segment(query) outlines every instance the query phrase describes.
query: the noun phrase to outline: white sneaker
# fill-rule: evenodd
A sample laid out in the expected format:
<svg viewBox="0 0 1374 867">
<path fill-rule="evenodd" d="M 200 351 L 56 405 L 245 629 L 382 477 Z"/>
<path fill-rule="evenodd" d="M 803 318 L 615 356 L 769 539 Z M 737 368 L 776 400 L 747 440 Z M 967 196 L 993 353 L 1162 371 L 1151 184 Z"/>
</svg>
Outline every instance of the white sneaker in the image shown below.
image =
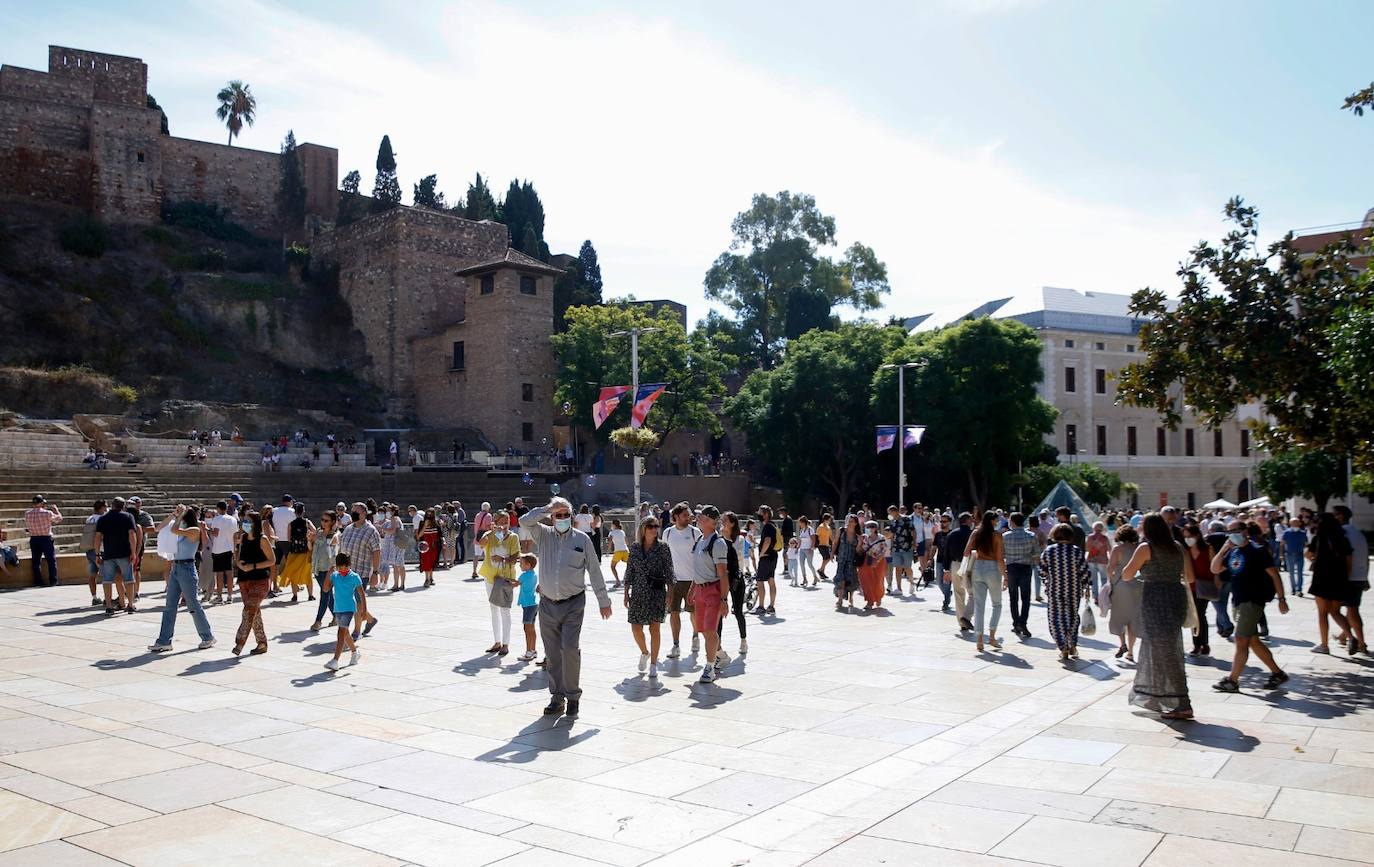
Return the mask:
<svg viewBox="0 0 1374 867">
<path fill-rule="evenodd" d="M 700 636 L 694 633 L 692 641 L 691 651 L 694 655 L 700 651 Z"/>
<path fill-rule="evenodd" d="M 639 660 L 638 667 L 638 671 L 642 673 L 645 671 L 649 663 L 650 657 L 649 653 L 642 653 Z"/>
<path fill-rule="evenodd" d="M 207 649 L 213 648 L 217 641 L 213 638 L 211 638 L 206 640 L 199 643 L 198 648 L 202 650 Z"/>
<path fill-rule="evenodd" d="M 729 665 L 731 658 L 723 649 L 719 649 L 715 661 L 715 667 L 719 670 Z"/>
<path fill-rule="evenodd" d="M 747 640 L 741 638 L 739 650 L 739 656 L 747 655 L 748 651 L 748 645 Z"/>
<path fill-rule="evenodd" d="M 147 647 L 149 652 L 154 653 L 170 652 L 172 649 L 172 644 L 161 644 L 155 643 Z"/>
<path fill-rule="evenodd" d="M 340 668 L 340 661 L 337 659 L 329 659 L 324 666 L 327 670 L 336 671 Z"/>
<path fill-rule="evenodd" d="M 667 659 L 679 659 L 681 655 L 680 647 L 678 643 L 674 643 L 671 650 L 667 655 Z"/>
<path fill-rule="evenodd" d="M 534 651 L 528 651 L 519 657 L 519 660 L 527 662 L 536 659 L 537 655 Z"/>
<path fill-rule="evenodd" d="M 651 663 L 648 669 L 648 677 L 650 681 L 657 681 L 658 677 L 658 667 L 656 663 Z"/>
<path fill-rule="evenodd" d="M 715 678 L 714 668 L 708 665 L 704 668 L 700 677 L 700 682 L 708 684 L 713 682 Z"/>
<path fill-rule="evenodd" d="M 350 667 L 359 663 L 361 656 L 360 651 L 355 650 L 351 654 L 349 663 Z"/>
</svg>

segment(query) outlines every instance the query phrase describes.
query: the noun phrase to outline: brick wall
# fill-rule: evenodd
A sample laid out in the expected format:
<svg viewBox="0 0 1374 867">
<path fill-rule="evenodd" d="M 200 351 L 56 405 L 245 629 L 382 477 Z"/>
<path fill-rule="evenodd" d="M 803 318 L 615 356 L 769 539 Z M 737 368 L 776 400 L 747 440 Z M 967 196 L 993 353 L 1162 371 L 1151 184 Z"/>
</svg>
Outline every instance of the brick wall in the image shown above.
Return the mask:
<svg viewBox="0 0 1374 867">
<path fill-rule="evenodd" d="M 149 224 L 159 222 L 160 214 L 163 145 L 168 139 L 160 134 L 160 113 L 142 106 L 136 108 L 97 101 L 90 110 L 91 150 L 91 201 L 94 212 L 105 220 Z"/>
<path fill-rule="evenodd" d="M 235 221 L 258 233 L 271 235 L 280 228 L 275 199 L 280 179 L 280 154 L 172 137 L 164 137 L 162 148 L 162 192 L 167 201 L 194 201 L 218 205 Z"/>
<path fill-rule="evenodd" d="M 139 59 L 57 46 L 49 46 L 49 74 L 58 79 L 71 82 L 90 83 L 95 100 L 137 108 L 146 108 L 147 80 L 147 66 Z"/>
</svg>

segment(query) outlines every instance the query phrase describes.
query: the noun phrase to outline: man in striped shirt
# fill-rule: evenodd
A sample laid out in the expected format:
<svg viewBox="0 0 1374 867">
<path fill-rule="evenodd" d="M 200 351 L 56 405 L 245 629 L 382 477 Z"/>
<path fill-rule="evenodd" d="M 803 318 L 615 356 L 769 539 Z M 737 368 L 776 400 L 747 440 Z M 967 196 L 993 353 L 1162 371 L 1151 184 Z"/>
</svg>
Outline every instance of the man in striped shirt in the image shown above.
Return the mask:
<svg viewBox="0 0 1374 867">
<path fill-rule="evenodd" d="M 56 506 L 48 505 L 42 495 L 34 495 L 33 500 L 33 507 L 24 513 L 24 522 L 30 538 L 31 562 L 33 581 L 36 586 L 42 586 L 41 567 L 41 559 L 47 559 L 49 568 L 49 584 L 53 586 L 58 585 L 58 578 L 55 548 L 52 532 L 52 527 L 63 519 Z"/>
<path fill-rule="evenodd" d="M 380 569 L 381 551 L 381 538 L 377 528 L 367 521 L 367 505 L 356 501 L 350 508 L 351 523 L 342 530 L 339 541 L 339 553 L 347 553 L 350 557 L 352 569 L 359 575 L 364 587 L 368 586 L 369 578 Z M 358 627 L 367 622 L 361 634 L 369 634 L 378 621 L 368 611 L 364 592 L 358 618 L 355 622 L 354 640 L 359 637 Z"/>
<path fill-rule="evenodd" d="M 1040 552 L 1040 546 L 1037 536 L 1024 528 L 1025 519 L 1023 513 L 1015 512 L 1009 516 L 1009 529 L 1003 533 L 1003 548 L 1014 633 L 1024 638 L 1031 637 L 1027 626 L 1031 597 L 1032 571 Z"/>
</svg>

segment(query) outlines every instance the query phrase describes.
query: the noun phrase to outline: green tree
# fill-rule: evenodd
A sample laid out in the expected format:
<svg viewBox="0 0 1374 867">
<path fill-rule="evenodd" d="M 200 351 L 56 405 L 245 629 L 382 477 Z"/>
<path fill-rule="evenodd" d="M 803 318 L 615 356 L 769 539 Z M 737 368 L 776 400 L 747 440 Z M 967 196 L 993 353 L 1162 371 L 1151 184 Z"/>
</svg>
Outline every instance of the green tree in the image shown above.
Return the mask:
<svg viewBox="0 0 1374 867">
<path fill-rule="evenodd" d="M 789 344 L 779 363 L 774 368 L 755 370 L 726 406 L 727 413 L 748 438 L 750 452 L 777 475 L 789 500 L 812 492 L 833 497 L 837 508 L 846 508 L 875 481 L 877 463 L 874 451 L 875 416 L 870 399 L 870 385 L 880 364 L 907 341 L 903 331 L 862 323 L 840 325 L 835 331 L 810 331 Z"/>
<path fill-rule="evenodd" d="M 306 212 L 306 189 L 296 141 L 293 130 L 289 130 L 280 150 L 280 169 L 279 186 L 276 199 L 283 226 L 286 231 L 299 231 L 302 227 Z"/>
<path fill-rule="evenodd" d="M 228 130 L 228 144 L 232 147 L 233 139 L 239 135 L 244 125 L 251 126 L 255 123 L 256 99 L 248 85 L 237 79 L 227 83 L 217 94 L 218 105 L 216 115 L 219 120 L 225 123 Z"/>
<path fill-rule="evenodd" d="M 1061 481 L 1068 483 L 1086 503 L 1099 510 L 1106 506 L 1123 493 L 1125 485 L 1118 474 L 1092 463 L 1078 463 L 1070 464 L 1046 463 L 1025 467 L 1025 494 L 1029 506 L 1038 503 Z"/>
<path fill-rule="evenodd" d="M 381 141 L 376 161 L 376 174 L 371 205 L 371 210 L 375 213 L 393 209 L 401 204 L 401 190 L 397 176 L 397 166 L 389 135 L 384 135 Z"/>
<path fill-rule="evenodd" d="M 461 216 L 474 221 L 490 220 L 499 221 L 499 210 L 496 202 L 486 182 L 481 175 L 477 172 L 474 183 L 469 186 L 461 208 Z"/>
<path fill-rule="evenodd" d="M 655 403 L 647 425 L 664 437 L 676 429 L 708 429 L 718 434 L 722 428 L 714 408 L 725 393 L 723 378 L 735 360 L 722 355 L 694 334 L 689 336 L 671 312 L 663 309 L 656 318 L 644 307 L 619 304 L 572 307 L 566 312 L 567 330 L 552 337 L 557 366 L 556 403 L 569 403 L 573 423 L 592 430 L 591 408 L 603 386 L 631 385 L 631 367 L 629 337 L 610 338 L 608 334 L 636 327 L 660 329 L 639 337 L 640 383 L 666 382 L 668 391 Z M 612 430 L 623 425 L 612 419 L 596 431 L 596 437 L 604 443 Z"/>
<path fill-rule="evenodd" d="M 597 253 L 590 240 L 585 240 L 580 249 L 578 259 L 569 265 L 566 271 L 554 282 L 554 332 L 561 332 L 566 329 L 565 314 L 567 309 L 574 306 L 598 305 L 602 303 L 603 284 Z"/>
<path fill-rule="evenodd" d="M 1043 380 L 1041 339 L 1035 331 L 1019 322 L 981 317 L 912 338 L 885 360 L 890 363 L 925 360 L 925 366 L 905 373 L 907 422 L 927 426 L 921 449 L 927 461 L 949 478 L 958 480 L 964 496 L 974 504 L 989 506 L 1003 502 L 1018 464 L 1042 463 L 1046 455 L 1044 436 L 1052 431 L 1057 410 L 1037 395 L 1037 385 Z M 879 370 L 873 378 L 871 392 L 885 424 L 897 419 L 896 370 Z"/>
<path fill-rule="evenodd" d="M 148 109 L 157 110 L 160 115 L 160 133 L 163 135 L 169 135 L 169 124 L 167 114 L 160 106 L 152 94 L 146 94 L 146 105 Z"/>
<path fill-rule="evenodd" d="M 340 227 L 356 221 L 364 215 L 364 208 L 363 197 L 360 192 L 361 176 L 359 170 L 352 170 L 344 176 L 341 186 L 336 224 Z"/>
<path fill-rule="evenodd" d="M 820 212 L 812 196 L 783 191 L 775 196 L 756 194 L 749 209 L 737 215 L 731 225 L 733 240 L 729 250 L 721 254 L 707 272 L 704 281 L 707 298 L 723 303 L 736 314 L 751 343 L 751 364 L 767 368 L 776 363 L 785 340 L 799 336 L 801 327 L 830 327 L 835 324 L 829 314 L 834 307 L 847 306 L 859 311 L 875 310 L 889 290 L 885 267 L 870 248 L 856 242 L 837 260 L 822 254 L 822 249 L 835 245 L 835 219 Z M 794 306 L 802 306 L 803 311 L 788 314 Z M 824 300 L 825 316 L 818 314 Z"/>
<path fill-rule="evenodd" d="M 508 226 L 511 246 L 536 258 L 547 260 L 549 256 L 544 239 L 545 216 L 543 206 L 537 192 L 531 182 L 514 179 L 510 183 L 505 197 L 501 204 L 499 220 Z M 534 244 L 527 243 L 527 228 L 533 234 Z"/>
<path fill-rule="evenodd" d="M 447 210 L 444 194 L 437 190 L 437 175 L 432 174 L 422 178 L 420 182 L 414 185 L 413 192 L 413 205 L 418 207 L 442 211 Z"/>
<path fill-rule="evenodd" d="M 1256 487 L 1273 500 L 1278 501 L 1300 496 L 1315 500 L 1318 511 L 1325 511 L 1328 500 L 1333 496 L 1344 493 L 1346 489 L 1345 457 L 1327 451 L 1307 449 L 1293 449 L 1277 452 L 1256 466 Z"/>
<path fill-rule="evenodd" d="M 1362 116 L 1366 109 L 1374 109 L 1374 82 L 1369 86 L 1353 93 L 1346 98 L 1341 108 L 1352 111 L 1355 116 Z"/>
<path fill-rule="evenodd" d="M 1118 375 L 1118 393 L 1126 403 L 1156 409 L 1171 428 L 1179 426 L 1184 406 L 1194 411 L 1205 426 L 1216 427 L 1243 405 L 1258 403 L 1266 420 L 1256 428 L 1258 445 L 1271 452 L 1306 447 L 1354 457 L 1363 468 L 1374 466 L 1370 437 L 1374 398 L 1367 381 L 1352 381 L 1360 366 L 1349 351 L 1332 353 L 1326 348 L 1334 342 L 1367 357 L 1370 351 L 1370 330 L 1360 331 L 1360 312 L 1370 305 L 1368 279 L 1350 266 L 1356 245 L 1347 237 L 1309 256 L 1298 253 L 1291 232 L 1261 251 L 1258 245 L 1258 212 L 1238 199 L 1229 201 L 1224 211 L 1235 226 L 1218 245 L 1199 243 L 1179 270 L 1183 285 L 1176 303 L 1157 290 L 1145 288 L 1132 295 L 1131 312 L 1144 320 L 1139 336 L 1144 359 L 1126 367 Z"/>
<path fill-rule="evenodd" d="M 525 254 L 537 259 L 541 258 L 541 244 L 532 225 L 525 224 L 522 235 L 521 242 L 518 249 Z"/>
</svg>

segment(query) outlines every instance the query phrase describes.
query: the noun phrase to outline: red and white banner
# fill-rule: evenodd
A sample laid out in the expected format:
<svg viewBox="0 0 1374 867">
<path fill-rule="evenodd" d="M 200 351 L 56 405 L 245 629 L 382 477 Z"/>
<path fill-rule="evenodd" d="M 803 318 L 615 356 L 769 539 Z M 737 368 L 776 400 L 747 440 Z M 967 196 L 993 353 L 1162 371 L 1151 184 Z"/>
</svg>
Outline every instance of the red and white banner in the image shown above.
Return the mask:
<svg viewBox="0 0 1374 867">
<path fill-rule="evenodd" d="M 630 391 L 630 386 L 601 387 L 598 399 L 592 406 L 592 416 L 594 423 L 594 428 L 599 428 L 618 406 L 624 395 Z"/>
<path fill-rule="evenodd" d="M 666 383 L 658 384 L 641 384 L 632 409 L 631 428 L 639 428 L 643 426 L 645 419 L 653 404 L 666 390 Z"/>
</svg>

